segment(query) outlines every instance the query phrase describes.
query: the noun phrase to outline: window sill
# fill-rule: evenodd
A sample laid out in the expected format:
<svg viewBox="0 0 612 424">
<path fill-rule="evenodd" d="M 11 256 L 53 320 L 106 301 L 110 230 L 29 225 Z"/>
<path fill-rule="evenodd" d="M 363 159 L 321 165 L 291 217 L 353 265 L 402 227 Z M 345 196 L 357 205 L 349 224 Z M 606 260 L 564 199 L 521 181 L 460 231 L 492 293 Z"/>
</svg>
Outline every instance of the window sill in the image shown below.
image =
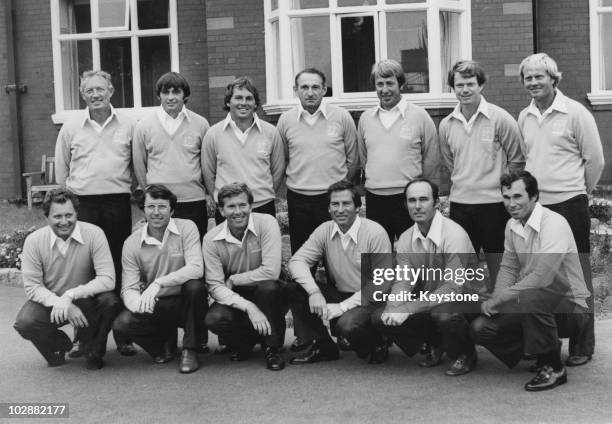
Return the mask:
<svg viewBox="0 0 612 424">
<path fill-rule="evenodd" d="M 587 93 L 587 97 L 592 107 L 592 109 L 596 111 L 601 110 L 612 110 L 612 92 L 604 92 L 602 93 Z"/>
<path fill-rule="evenodd" d="M 62 125 L 67 121 L 76 117 L 80 117 L 83 112 L 82 108 L 81 110 L 73 110 L 61 111 L 51 115 L 52 122 L 57 125 Z M 120 111 L 135 119 L 135 120 L 139 120 L 144 116 L 158 107 L 156 105 L 155 107 L 133 108 L 117 108 L 114 110 Z"/>
</svg>

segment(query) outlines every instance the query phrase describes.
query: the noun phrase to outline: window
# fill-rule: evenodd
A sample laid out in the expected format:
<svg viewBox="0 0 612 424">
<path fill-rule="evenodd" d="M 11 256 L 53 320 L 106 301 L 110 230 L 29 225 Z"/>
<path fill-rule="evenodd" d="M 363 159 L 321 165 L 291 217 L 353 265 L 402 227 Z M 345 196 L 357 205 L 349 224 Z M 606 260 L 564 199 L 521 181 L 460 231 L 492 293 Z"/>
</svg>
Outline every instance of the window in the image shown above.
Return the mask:
<svg viewBox="0 0 612 424">
<path fill-rule="evenodd" d="M 456 101 L 445 81 L 447 72 L 458 58 L 471 58 L 470 11 L 470 0 L 287 0 L 283 1 L 265 0 L 266 38 L 267 104 L 263 108 L 269 113 L 279 113 L 295 104 L 293 89 L 293 76 L 303 68 L 313 66 L 322 70 L 327 76 L 328 94 L 332 102 L 355 110 L 364 109 L 378 103 L 369 77 L 372 64 L 386 58 L 397 60 L 403 66 L 407 82 L 402 90 L 412 101 L 427 107 L 453 106 Z"/>
<path fill-rule="evenodd" d="M 82 109 L 85 105 L 79 94 L 80 75 L 87 69 L 103 69 L 111 74 L 115 91 L 111 100 L 114 107 L 139 109 L 158 105 L 153 89 L 156 79 L 162 74 L 171 70 L 178 71 L 178 47 L 176 17 L 176 0 L 51 0 L 54 68 L 56 114 L 53 116 L 54 122 L 62 122 L 75 110 Z"/>
<path fill-rule="evenodd" d="M 591 64 L 591 92 L 588 97 L 593 106 L 608 104 L 612 104 L 612 0 L 590 0 L 590 20 Z"/>
</svg>

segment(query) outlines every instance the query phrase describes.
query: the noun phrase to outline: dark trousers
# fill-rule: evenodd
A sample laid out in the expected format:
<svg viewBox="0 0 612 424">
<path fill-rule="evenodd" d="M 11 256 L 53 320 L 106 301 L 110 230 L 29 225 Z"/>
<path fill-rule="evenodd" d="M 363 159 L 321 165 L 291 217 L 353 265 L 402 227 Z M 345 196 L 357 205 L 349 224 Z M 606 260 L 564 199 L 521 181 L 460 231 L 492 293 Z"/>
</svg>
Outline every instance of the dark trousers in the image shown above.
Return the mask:
<svg viewBox="0 0 612 424">
<path fill-rule="evenodd" d="M 579 195 L 560 203 L 545 205 L 548 208 L 562 215 L 568 222 L 572 231 L 576 243 L 582 269 L 587 287 L 591 295 L 587 300 L 587 304 L 589 308 L 585 322 L 584 327 L 578 330 L 576 334 L 570 337 L 569 350 L 569 355 L 592 355 L 594 352 L 595 341 L 594 324 L 594 302 L 591 270 L 589 252 L 590 254 L 590 220 L 588 206 L 588 196 L 584 195 Z"/>
<path fill-rule="evenodd" d="M 271 327 L 271 336 L 260 336 L 253 326 L 246 312 L 216 302 L 212 304 L 205 320 L 206 326 L 230 347 L 239 350 L 250 350 L 256 343 L 262 343 L 270 347 L 281 348 L 284 343 L 286 324 L 284 319 L 288 309 L 286 283 L 274 280 L 254 282 L 250 285 L 234 287 L 233 290 L 244 298 L 254 303 L 266 317 Z"/>
<path fill-rule="evenodd" d="M 317 227 L 330 219 L 328 208 L 329 206 L 329 198 L 327 193 L 316 195 L 304 195 L 287 189 L 287 200 L 289 224 L 289 230 L 292 254 L 294 254 L 303 244 Z"/>
<path fill-rule="evenodd" d="M 196 225 L 198 229 L 201 242 L 207 231 L 208 223 L 207 209 L 205 200 L 200 201 L 188 202 L 178 202 L 173 217 L 192 220 Z"/>
<path fill-rule="evenodd" d="M 30 300 L 23 305 L 17 316 L 14 328 L 23 338 L 32 342 L 45 359 L 50 360 L 53 352 L 64 351 L 69 351 L 73 345 L 66 333 L 58 328 L 68 324 L 68 322 L 57 324 L 51 322 L 50 317 L 52 308 Z M 82 344 L 82 350 L 87 354 L 91 354 L 102 357 L 106 351 L 107 337 L 114 320 L 121 308 L 120 301 L 113 292 L 107 292 L 88 298 L 76 299 L 73 304 L 80 308 L 88 322 L 88 327 L 79 328 L 79 337 Z"/>
<path fill-rule="evenodd" d="M 495 282 L 500 265 L 504 250 L 505 226 L 510 217 L 504 206 L 503 202 L 498 203 L 480 204 L 466 204 L 451 202 L 450 207 L 450 218 L 462 226 L 469 236 L 475 251 L 478 254 L 482 248 L 485 253 L 486 260 L 489 271 L 490 278 L 489 291 L 493 291 Z"/>
<path fill-rule="evenodd" d="M 276 217 L 276 212 L 274 199 L 258 207 L 252 209 L 252 212 L 267 214 Z M 220 213 L 218 207 L 215 213 L 215 221 L 217 225 L 226 220 Z"/>
<path fill-rule="evenodd" d="M 181 326 L 184 330 L 183 349 L 198 350 L 205 331 L 204 320 L 208 307 L 206 300 L 207 294 L 205 284 L 200 280 L 189 280 L 183 284 L 180 295 L 159 298 L 152 313 L 133 313 L 125 308 L 118 316 L 113 326 L 114 331 L 122 336 L 134 341 L 153 357 L 162 353 L 164 342 L 172 338 L 176 339 L 176 329 Z"/>
<path fill-rule="evenodd" d="M 366 217 L 379 223 L 386 230 L 392 245 L 397 238 L 406 230 L 414 224 L 409 215 L 405 202 L 405 197 L 404 193 L 392 195 L 379 195 L 366 191 Z"/>
<path fill-rule="evenodd" d="M 568 337 L 582 327 L 587 318 L 583 312 L 583 308 L 577 306 L 561 295 L 539 289 L 524 290 L 520 295 L 518 303 L 511 302 L 504 304 L 501 313 L 490 317 L 482 315 L 475 319 L 471 324 L 471 332 L 474 342 L 485 347 L 511 369 L 522 359 L 523 354 L 540 355 L 559 349 L 559 338 Z"/>
<path fill-rule="evenodd" d="M 380 333 L 372 326 L 371 317 L 377 306 L 372 303 L 371 305 L 359 306 L 349 310 L 340 316 L 330 321 L 330 329 L 333 336 L 346 338 L 356 352 L 362 356 L 370 352 L 376 347 L 384 344 L 384 340 Z M 324 344 L 334 344 L 321 318 L 310 312 L 307 292 L 297 283 L 291 281 L 288 285 L 289 297 L 294 315 L 294 320 L 298 317 L 302 327 L 297 335 L 301 340 L 308 341 L 317 340 Z M 353 293 L 346 293 L 338 291 L 335 287 L 327 285 L 320 285 L 319 287 L 324 297 L 328 303 L 339 303 L 353 295 Z"/>
</svg>

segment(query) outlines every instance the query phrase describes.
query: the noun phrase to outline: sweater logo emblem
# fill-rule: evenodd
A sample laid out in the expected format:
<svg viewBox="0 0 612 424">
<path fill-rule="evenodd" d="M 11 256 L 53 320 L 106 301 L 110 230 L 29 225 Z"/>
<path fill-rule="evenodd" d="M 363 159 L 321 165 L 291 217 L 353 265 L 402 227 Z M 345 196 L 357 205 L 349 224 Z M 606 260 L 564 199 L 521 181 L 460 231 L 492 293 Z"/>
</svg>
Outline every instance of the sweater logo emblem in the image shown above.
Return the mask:
<svg viewBox="0 0 612 424">
<path fill-rule="evenodd" d="M 118 128 L 114 133 L 113 138 L 113 142 L 116 143 L 121 144 L 125 144 L 129 143 L 129 138 L 126 130 L 122 128 Z"/>
<path fill-rule="evenodd" d="M 257 146 L 257 154 L 262 155 L 266 156 L 269 152 L 271 146 L 271 142 L 266 139 L 262 139 L 258 141 Z"/>
<path fill-rule="evenodd" d="M 185 147 L 195 147 L 198 145 L 199 137 L 194 134 L 186 134 L 184 137 L 183 143 Z"/>
<path fill-rule="evenodd" d="M 552 121 L 552 133 L 556 136 L 561 136 L 564 134 L 566 126 L 566 118 L 564 117 L 560 117 Z"/>
<path fill-rule="evenodd" d="M 495 135 L 494 128 L 490 125 L 484 125 L 481 130 L 481 141 L 486 143 L 490 143 L 493 142 Z"/>
<path fill-rule="evenodd" d="M 414 131 L 413 127 L 408 123 L 404 123 L 400 128 L 399 136 L 403 139 L 413 139 L 415 134 Z"/>
<path fill-rule="evenodd" d="M 336 122 L 329 122 L 327 125 L 327 136 L 331 138 L 336 138 L 341 136 L 342 134 L 342 128 L 340 124 Z"/>
</svg>

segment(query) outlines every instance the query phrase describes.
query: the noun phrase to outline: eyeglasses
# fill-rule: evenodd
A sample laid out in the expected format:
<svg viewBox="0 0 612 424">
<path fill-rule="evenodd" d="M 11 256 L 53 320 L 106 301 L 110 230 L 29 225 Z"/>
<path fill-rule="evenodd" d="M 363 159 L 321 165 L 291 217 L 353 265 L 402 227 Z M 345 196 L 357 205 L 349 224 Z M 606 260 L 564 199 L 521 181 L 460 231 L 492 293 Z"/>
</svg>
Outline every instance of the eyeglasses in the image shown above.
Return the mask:
<svg viewBox="0 0 612 424">
<path fill-rule="evenodd" d="M 145 205 L 144 208 L 147 212 L 153 212 L 157 211 L 162 213 L 166 212 L 170 210 L 170 207 L 167 205 Z"/>
</svg>

